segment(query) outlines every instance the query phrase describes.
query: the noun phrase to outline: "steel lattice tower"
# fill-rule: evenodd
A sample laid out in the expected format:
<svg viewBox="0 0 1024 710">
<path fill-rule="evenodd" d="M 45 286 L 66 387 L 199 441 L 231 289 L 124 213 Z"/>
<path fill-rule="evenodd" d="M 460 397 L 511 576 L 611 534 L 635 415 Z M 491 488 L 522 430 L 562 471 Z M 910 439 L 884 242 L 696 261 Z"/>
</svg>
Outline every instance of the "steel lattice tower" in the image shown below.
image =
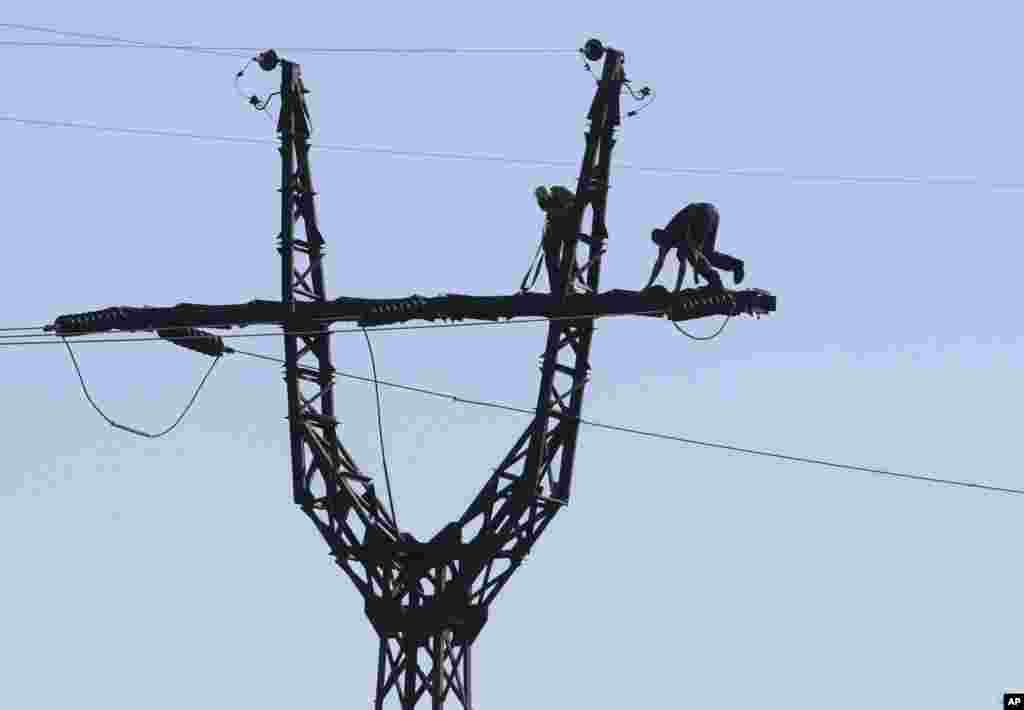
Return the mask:
<svg viewBox="0 0 1024 710">
<path fill-rule="evenodd" d="M 281 301 L 212 306 L 183 303 L 171 308 L 118 307 L 58 317 L 51 329 L 64 336 L 115 330 L 151 330 L 187 348 L 217 357 L 232 352 L 219 337 L 196 329 L 200 326 L 228 327 L 252 323 L 274 323 L 283 326 L 293 499 L 319 530 L 337 563 L 363 596 L 365 613 L 379 637 L 375 707 L 380 710 L 391 695 L 407 710 L 428 699 L 434 710 L 453 700 L 465 710 L 472 709 L 472 646 L 487 620 L 491 604 L 555 516 L 569 501 L 580 420 L 589 374 L 595 316 L 607 314 L 666 314 L 671 320 L 688 320 L 712 314 L 764 313 L 775 309 L 775 298 L 761 290 L 723 292 L 705 288 L 669 293 L 664 289 L 599 291 L 601 269 L 608 233 L 605 223 L 612 151 L 621 117 L 619 97 L 626 81 L 623 53 L 591 39 L 582 51 L 591 62 L 603 59 L 603 68 L 587 117 L 589 124 L 571 215 L 558 223 L 559 262 L 551 293 L 487 297 L 454 295 L 395 299 L 327 298 L 324 263 L 325 243 L 318 226 L 309 156 L 310 123 L 300 66 L 268 51 L 257 58 L 262 69 L 281 71 L 279 120 L 281 168 L 279 253 L 281 258 Z M 550 317 L 535 410 L 532 419 L 463 514 L 424 543 L 401 531 L 376 493 L 372 478 L 362 472 L 338 436 L 329 330 L 332 321 L 357 320 L 362 326 L 423 318 L 506 318 L 539 314 Z"/>
<path fill-rule="evenodd" d="M 453 696 L 464 709 L 472 708 L 471 675 L 472 644 L 486 621 L 491 603 L 569 497 L 580 416 L 589 374 L 593 319 L 550 321 L 535 416 L 461 518 L 443 528 L 430 542 L 420 543 L 401 533 L 377 496 L 370 478 L 362 474 L 338 438 L 333 397 L 333 371 L 326 325 L 293 323 L 291 328 L 312 331 L 315 335 L 285 335 L 286 371 L 295 501 L 323 534 L 337 561 L 363 595 L 367 615 L 380 637 L 375 707 L 382 708 L 387 695 L 395 692 L 403 708 L 412 708 L 425 696 L 436 709 Z M 282 155 L 280 252 L 282 260 L 282 301 L 286 307 L 301 300 L 326 301 L 322 237 L 317 227 L 313 183 L 309 162 L 309 123 L 299 65 L 280 60 L 282 109 L 278 124 Z M 611 155 L 620 118 L 619 97 L 625 77 L 622 52 L 605 47 L 603 71 L 588 116 L 590 124 L 577 185 L 573 233 L 563 233 L 560 296 L 575 292 L 580 285 L 593 294 L 599 290 L 601 260 L 607 235 L 605 220 Z M 587 206 L 593 215 L 588 233 L 580 231 Z M 295 237 L 295 224 L 303 221 L 306 239 Z M 585 244 L 585 263 L 580 267 L 576 250 Z M 479 530 L 467 540 L 463 533 L 468 527 Z"/>
</svg>

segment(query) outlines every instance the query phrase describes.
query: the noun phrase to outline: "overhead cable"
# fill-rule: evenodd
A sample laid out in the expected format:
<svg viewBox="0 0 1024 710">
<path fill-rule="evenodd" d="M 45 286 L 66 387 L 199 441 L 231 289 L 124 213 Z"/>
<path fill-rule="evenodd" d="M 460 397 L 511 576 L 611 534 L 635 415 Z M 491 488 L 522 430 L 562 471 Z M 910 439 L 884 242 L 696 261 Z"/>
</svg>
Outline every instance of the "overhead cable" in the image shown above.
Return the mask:
<svg viewBox="0 0 1024 710">
<path fill-rule="evenodd" d="M 544 323 L 552 321 L 615 318 L 643 315 L 656 315 L 665 313 L 661 309 L 634 313 L 557 316 L 541 318 L 525 318 L 516 320 L 393 326 L 372 326 L 374 332 L 423 330 Z M 0 346 L 23 346 L 60 344 L 55 333 L 42 333 L 33 335 L 20 334 L 9 336 L 0 336 Z M 270 332 L 217 334 L 220 339 L 237 338 L 279 337 L 283 335 L 308 336 L 322 335 L 322 331 L 312 330 L 310 331 L 284 331 Z M 156 336 L 145 336 L 141 337 L 110 337 L 76 338 L 74 343 L 136 343 L 162 341 L 166 339 Z M 354 334 L 362 332 L 363 328 L 328 329 L 327 334 Z M 192 339 L 206 339 L 205 335 L 175 337 L 175 341 L 186 341 Z M 5 337 L 16 338 L 32 337 L 36 339 L 4 342 Z"/>
<path fill-rule="evenodd" d="M 372 343 L 368 331 L 363 327 L 363 332 L 369 352 L 376 400 L 377 419 L 380 450 L 389 504 L 393 521 L 397 530 L 399 525 L 395 507 L 389 471 L 387 464 L 386 452 L 383 432 L 381 399 L 378 376 Z"/>
<path fill-rule="evenodd" d="M 732 314 L 726 316 L 718 328 L 713 334 L 706 336 L 700 336 L 689 333 L 676 322 L 672 320 L 672 324 L 676 330 L 688 338 L 695 341 L 708 341 L 716 339 L 725 329 L 732 317 Z"/>
<path fill-rule="evenodd" d="M 672 321 L 672 324 L 676 330 L 688 338 L 695 341 L 710 341 L 716 339 L 724 330 L 733 316 L 731 312 L 724 319 L 717 330 L 712 335 L 702 336 L 692 334 L 680 326 L 678 322 Z M 732 304 L 732 311 L 736 313 L 736 303 L 734 298 L 731 298 Z M 695 275 L 695 283 L 696 281 L 696 273 Z"/>
<path fill-rule="evenodd" d="M 783 169 L 745 169 L 654 166 L 614 161 L 614 168 L 665 176 L 728 177 L 742 178 L 781 179 L 799 183 L 820 183 L 954 187 L 972 187 L 995 191 L 1024 191 L 1024 181 L 991 181 L 975 176 L 953 176 L 893 175 L 881 176 L 791 172 Z M 576 161 L 520 158 L 492 154 L 409 150 L 375 146 L 334 144 L 310 142 L 311 149 L 323 151 L 386 155 L 396 157 L 482 162 L 524 166 L 575 169 L 577 165 Z M 33 119 L 10 115 L 0 116 L 0 121 L 40 127 L 61 127 L 83 129 L 97 132 L 152 137 L 170 137 L 212 142 L 276 146 L 280 143 L 277 139 L 237 136 L 230 136 L 173 130 L 111 126 L 63 120 Z"/>
<path fill-rule="evenodd" d="M 420 55 L 450 55 L 463 54 L 486 55 L 508 54 L 527 55 L 533 54 L 546 55 L 575 54 L 578 50 L 571 49 L 543 48 L 515 48 L 419 47 L 274 47 L 277 53 L 300 54 L 352 55 L 357 54 Z M 179 50 L 218 54 L 236 57 L 243 57 L 242 52 L 264 52 L 267 47 L 213 47 L 180 44 L 136 42 L 124 39 L 122 43 L 19 41 L 0 41 L 0 48 L 6 47 L 17 48 L 137 49 Z"/>
<path fill-rule="evenodd" d="M 28 331 L 35 331 L 42 330 L 45 326 L 42 325 L 38 326 L 10 327 L 0 327 L 0 332 Z"/>
<path fill-rule="evenodd" d="M 216 356 L 185 407 L 175 421 L 168 428 L 156 433 L 149 433 L 137 428 L 119 423 L 103 412 L 93 399 L 87 386 L 81 369 L 69 342 L 63 339 L 81 386 L 82 391 L 92 408 L 111 426 L 144 438 L 153 439 L 161 438 L 175 429 L 190 410 L 221 357 Z"/>
<path fill-rule="evenodd" d="M 244 56 L 229 50 L 218 50 L 182 44 L 167 44 L 128 39 L 110 35 L 68 31 L 32 25 L 9 23 L 0 23 L 0 28 L 55 34 L 63 36 L 117 43 L 106 45 L 110 47 L 132 47 L 174 50 L 239 57 Z M 83 44 L 78 46 L 88 46 Z"/>
<path fill-rule="evenodd" d="M 139 48 L 188 51 L 233 56 L 242 56 L 239 52 L 263 52 L 269 47 L 212 47 L 189 44 L 161 42 L 128 39 L 110 35 L 61 30 L 33 25 L 0 23 L 0 28 L 54 34 L 63 36 L 94 40 L 96 42 L 62 42 L 0 41 L 0 46 L 23 47 L 111 48 Z M 442 54 L 578 54 L 580 49 L 558 48 L 485 48 L 455 47 L 345 47 L 301 46 L 297 47 L 273 47 L 277 52 L 323 54 L 392 54 L 409 55 Z"/>
<path fill-rule="evenodd" d="M 790 455 L 769 451 L 700 440 L 600 422 L 566 415 L 560 418 L 564 420 L 572 419 L 588 426 L 659 439 L 679 442 L 704 447 L 801 463 L 805 463 L 844 470 L 868 473 L 880 476 L 1015 495 L 1024 495 L 1024 489 L 1012 488 L 967 481 L 891 471 L 884 469 L 842 463 L 830 460 Z M 456 402 L 535 416 L 536 410 L 507 405 L 496 402 L 470 399 L 438 391 L 377 379 L 380 385 L 446 399 Z M 283 359 L 236 349 L 237 354 L 285 364 Z M 335 371 L 336 376 L 369 383 L 371 379 L 350 373 Z"/>
</svg>

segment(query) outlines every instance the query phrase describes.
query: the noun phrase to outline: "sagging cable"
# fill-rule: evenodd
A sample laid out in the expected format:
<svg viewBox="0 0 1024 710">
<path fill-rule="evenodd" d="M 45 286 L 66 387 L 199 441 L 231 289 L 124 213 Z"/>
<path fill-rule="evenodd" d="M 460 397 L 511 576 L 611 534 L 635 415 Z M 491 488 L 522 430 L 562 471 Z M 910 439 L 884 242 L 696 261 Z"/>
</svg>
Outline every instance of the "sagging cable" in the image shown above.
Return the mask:
<svg viewBox="0 0 1024 710">
<path fill-rule="evenodd" d="M 400 529 L 396 512 L 389 471 L 387 464 L 384 438 L 383 433 L 381 398 L 375 358 L 371 340 L 366 328 L 362 328 L 369 352 L 376 399 L 377 419 L 380 449 L 391 516 L 396 530 Z"/>
<path fill-rule="evenodd" d="M 737 311 L 737 305 L 734 298 L 729 294 L 730 300 L 732 303 L 732 312 L 728 314 L 718 329 L 712 334 L 708 336 L 698 336 L 690 333 L 685 330 L 675 321 L 671 321 L 673 326 L 679 332 L 690 339 L 696 341 L 708 341 L 713 340 L 721 334 L 733 316 Z M 697 276 L 695 272 L 695 278 Z"/>
<path fill-rule="evenodd" d="M 61 337 L 68 351 L 84 395 L 91 406 L 105 421 L 113 427 L 144 438 L 151 439 L 161 438 L 175 429 L 181 422 L 197 400 L 198 396 L 222 356 L 215 354 L 213 362 L 203 377 L 185 408 L 173 423 L 165 429 L 156 433 L 152 433 L 117 422 L 107 415 L 96 403 L 92 397 L 87 386 L 82 372 L 76 357 L 70 344 L 66 338 Z"/>
</svg>

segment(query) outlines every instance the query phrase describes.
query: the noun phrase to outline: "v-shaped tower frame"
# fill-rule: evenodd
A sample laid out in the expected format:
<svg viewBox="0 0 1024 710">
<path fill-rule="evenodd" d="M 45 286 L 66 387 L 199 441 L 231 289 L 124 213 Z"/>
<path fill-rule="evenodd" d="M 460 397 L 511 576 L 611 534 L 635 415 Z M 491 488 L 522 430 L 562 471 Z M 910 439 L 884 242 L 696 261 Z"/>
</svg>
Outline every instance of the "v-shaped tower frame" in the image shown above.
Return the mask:
<svg viewBox="0 0 1024 710">
<path fill-rule="evenodd" d="M 183 304 L 170 308 L 113 308 L 58 317 L 49 329 L 65 336 L 113 330 L 152 330 L 184 347 L 217 357 L 230 351 L 218 337 L 197 330 L 197 326 L 227 327 L 249 323 L 278 323 L 283 325 L 293 498 L 326 540 L 337 563 L 363 596 L 365 613 L 379 636 L 375 707 L 380 710 L 393 695 L 404 710 L 428 700 L 434 710 L 453 700 L 466 710 L 472 709 L 472 645 L 486 622 L 491 604 L 570 496 L 581 414 L 588 380 L 595 317 L 608 314 L 666 314 L 671 320 L 688 320 L 712 314 L 764 313 L 775 309 L 774 297 L 763 291 L 723 292 L 705 288 L 670 294 L 663 289 L 599 292 L 601 269 L 608 234 L 605 219 L 615 130 L 620 123 L 620 94 L 626 81 L 623 53 L 591 39 L 582 51 L 591 62 L 603 59 L 603 69 L 587 116 L 589 123 L 571 216 L 551 222 L 558 248 L 558 272 L 550 293 L 487 297 L 453 295 L 396 299 L 326 298 L 325 243 L 318 226 L 309 153 L 310 122 L 300 66 L 268 51 L 258 57 L 261 68 L 281 71 L 281 109 L 277 125 L 281 140 L 281 224 L 277 247 L 281 258 L 281 300 L 218 306 Z M 356 320 L 365 325 L 421 318 L 506 318 L 537 314 L 550 317 L 534 416 L 460 518 L 447 524 L 429 541 L 421 542 L 402 531 L 377 494 L 371 477 L 362 472 L 338 436 L 329 327 L 334 320 Z"/>
<path fill-rule="evenodd" d="M 471 648 L 487 619 L 490 605 L 570 496 L 580 417 L 590 370 L 589 357 L 594 329 L 593 318 L 549 321 L 535 415 L 462 516 L 423 544 L 402 533 L 375 491 L 373 481 L 361 471 L 338 437 L 328 323 L 291 321 L 288 329 L 310 334 L 285 336 L 286 373 L 294 500 L 311 519 L 331 549 L 339 567 L 349 576 L 365 600 L 365 612 L 380 637 L 375 707 L 382 708 L 389 693 L 397 695 L 402 708 L 411 708 L 427 697 L 435 710 L 454 697 L 463 708 L 472 709 Z M 282 108 L 277 127 L 281 137 L 281 233 L 282 303 L 287 307 L 303 301 L 326 302 L 324 240 L 318 228 L 309 155 L 309 117 L 299 65 L 280 59 Z M 624 81 L 623 52 L 603 47 L 603 70 L 587 117 L 590 123 L 578 181 L 574 211 L 561 237 L 560 283 L 552 289 L 563 297 L 582 289 L 597 294 L 607 233 L 605 216 L 615 129 L 620 124 L 620 95 Z M 591 212 L 589 231 L 582 230 L 586 208 Z M 296 236 L 296 224 L 304 223 L 305 238 Z M 601 58 L 591 43 L 592 61 Z"/>
</svg>

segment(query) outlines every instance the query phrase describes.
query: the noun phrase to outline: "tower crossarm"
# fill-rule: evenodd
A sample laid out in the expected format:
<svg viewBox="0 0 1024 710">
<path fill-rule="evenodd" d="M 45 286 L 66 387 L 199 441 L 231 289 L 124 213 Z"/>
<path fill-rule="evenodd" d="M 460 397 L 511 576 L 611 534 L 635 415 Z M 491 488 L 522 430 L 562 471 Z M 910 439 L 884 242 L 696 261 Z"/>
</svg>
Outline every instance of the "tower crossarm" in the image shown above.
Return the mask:
<svg viewBox="0 0 1024 710">
<path fill-rule="evenodd" d="M 536 317 L 566 320 L 625 315 L 645 315 L 681 321 L 716 315 L 764 314 L 775 310 L 775 298 L 768 292 L 756 289 L 716 291 L 707 287 L 686 289 L 673 293 L 662 287 L 657 286 L 641 291 L 615 289 L 596 294 L 575 293 L 562 298 L 544 293 L 522 293 L 507 295 L 480 295 L 448 294 L 435 297 L 412 296 L 392 299 L 341 298 L 330 301 L 304 301 L 287 304 L 278 301 L 258 300 L 238 304 L 210 305 L 184 303 L 168 307 L 140 307 L 118 306 L 92 311 L 58 316 L 48 329 L 61 336 L 76 336 L 117 331 L 157 331 L 173 328 L 226 328 L 262 324 L 285 325 L 288 331 L 303 332 L 338 322 L 352 322 L 365 327 L 392 325 L 415 320 L 436 321 L 484 320 L 494 321 Z M 177 339 L 186 343 L 191 336 L 183 333 Z"/>
</svg>

